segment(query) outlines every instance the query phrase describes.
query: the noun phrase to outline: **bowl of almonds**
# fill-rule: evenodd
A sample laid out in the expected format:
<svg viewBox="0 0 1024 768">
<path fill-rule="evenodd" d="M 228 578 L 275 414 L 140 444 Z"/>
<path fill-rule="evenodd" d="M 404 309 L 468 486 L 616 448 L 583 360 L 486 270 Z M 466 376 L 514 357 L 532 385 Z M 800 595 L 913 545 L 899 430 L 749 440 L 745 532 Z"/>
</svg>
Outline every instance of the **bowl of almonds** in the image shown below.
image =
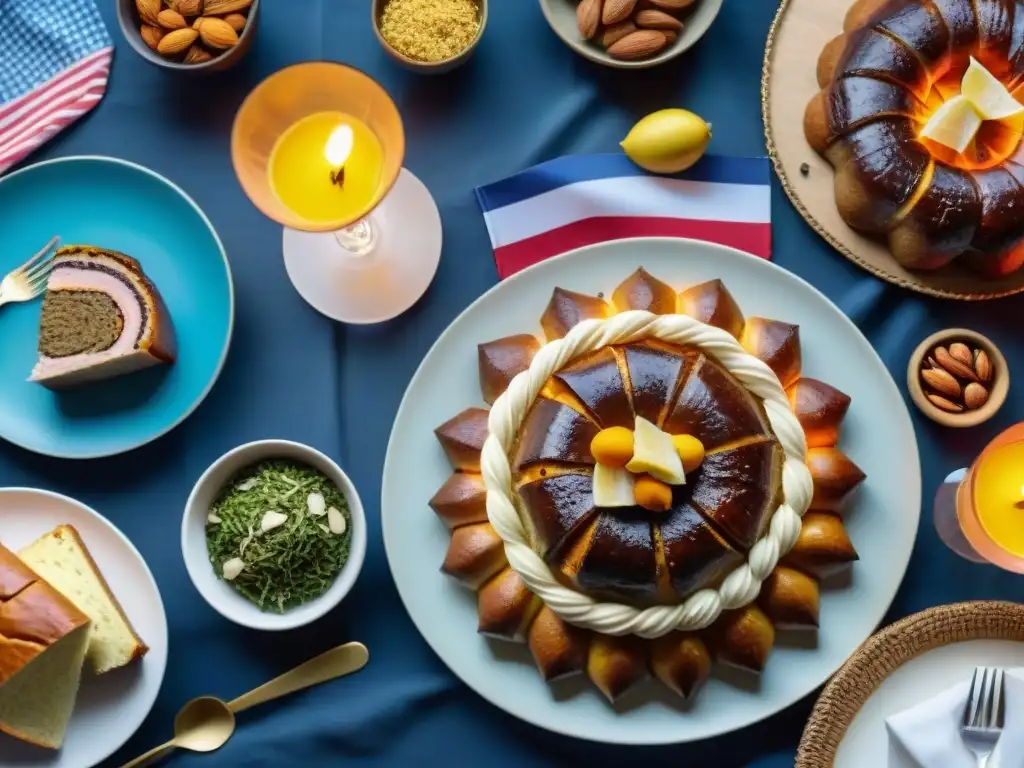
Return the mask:
<svg viewBox="0 0 1024 768">
<path fill-rule="evenodd" d="M 124 35 L 136 52 L 152 63 L 166 69 L 206 72 L 226 69 L 241 59 L 250 47 L 254 36 L 260 0 L 118 0 L 118 17 Z"/>
<path fill-rule="evenodd" d="M 969 427 L 978 425 L 992 417 L 1005 402 L 1009 387 L 1009 372 L 1004 356 L 987 337 L 966 329 L 948 329 L 934 334 L 923 341 L 911 357 L 908 367 L 908 387 L 913 401 L 929 418 L 945 426 L 956 427 Z"/>
<path fill-rule="evenodd" d="M 647 68 L 669 61 L 693 46 L 706 32 L 719 13 L 723 0 L 540 0 L 542 12 L 555 33 L 571 48 L 589 60 L 611 67 L 625 69 Z"/>
</svg>

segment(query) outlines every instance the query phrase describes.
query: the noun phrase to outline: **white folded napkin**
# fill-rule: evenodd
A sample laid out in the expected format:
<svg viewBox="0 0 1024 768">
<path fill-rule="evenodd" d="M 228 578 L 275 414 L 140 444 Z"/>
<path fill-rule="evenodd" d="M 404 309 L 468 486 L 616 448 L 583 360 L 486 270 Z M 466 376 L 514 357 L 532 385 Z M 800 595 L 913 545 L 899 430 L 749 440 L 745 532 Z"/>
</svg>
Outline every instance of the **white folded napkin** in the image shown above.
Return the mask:
<svg viewBox="0 0 1024 768">
<path fill-rule="evenodd" d="M 970 684 L 969 679 L 887 719 L 886 723 L 891 739 L 898 743 L 920 768 L 976 768 L 976 759 L 960 738 L 959 729 Z M 1005 720 L 1004 731 L 989 762 L 989 768 L 1024 768 L 1024 668 L 1008 670 L 1005 676 Z"/>
</svg>

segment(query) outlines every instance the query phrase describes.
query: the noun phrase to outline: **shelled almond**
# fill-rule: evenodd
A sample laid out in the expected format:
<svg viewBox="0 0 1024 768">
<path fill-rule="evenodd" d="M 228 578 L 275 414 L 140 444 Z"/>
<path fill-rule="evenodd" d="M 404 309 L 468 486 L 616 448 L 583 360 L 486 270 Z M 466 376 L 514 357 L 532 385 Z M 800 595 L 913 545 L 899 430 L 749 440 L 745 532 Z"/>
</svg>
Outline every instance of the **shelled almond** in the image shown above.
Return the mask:
<svg viewBox="0 0 1024 768">
<path fill-rule="evenodd" d="M 148 47 L 168 59 L 191 65 L 206 63 L 222 55 L 237 44 L 249 21 L 249 11 L 253 0 L 135 0 L 140 26 L 140 36 Z M 599 15 L 601 0 L 597 0 Z"/>
<path fill-rule="evenodd" d="M 947 345 L 936 346 L 926 357 L 920 372 L 922 389 L 927 399 L 935 406 L 949 413 L 960 413 L 979 409 L 989 400 L 994 374 L 992 363 L 986 351 L 980 348 L 974 348 L 962 342 L 954 342 Z"/>
<path fill-rule="evenodd" d="M 579 0 L 577 7 L 577 25 L 581 38 L 591 40 L 605 49 L 611 57 L 625 61 L 637 61 L 654 57 L 674 42 L 685 25 L 679 17 L 682 12 L 687 10 L 698 0 Z"/>
<path fill-rule="evenodd" d="M 186 28 L 188 25 L 184 17 L 176 11 L 169 8 L 163 10 L 158 14 L 157 19 L 160 26 L 168 30 L 174 30 Z"/>
</svg>

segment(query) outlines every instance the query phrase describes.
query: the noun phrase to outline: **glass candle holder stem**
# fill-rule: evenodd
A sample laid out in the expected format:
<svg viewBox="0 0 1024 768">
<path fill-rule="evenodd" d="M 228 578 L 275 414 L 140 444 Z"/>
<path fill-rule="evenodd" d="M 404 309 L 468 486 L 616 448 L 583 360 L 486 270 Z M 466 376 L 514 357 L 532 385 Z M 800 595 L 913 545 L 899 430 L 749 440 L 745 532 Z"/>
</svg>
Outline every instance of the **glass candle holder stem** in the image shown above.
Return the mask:
<svg viewBox="0 0 1024 768">
<path fill-rule="evenodd" d="M 333 232 L 334 236 L 338 244 L 349 253 L 354 256 L 361 257 L 367 256 L 374 251 L 379 237 L 379 228 L 371 214 L 352 225 Z"/>
<path fill-rule="evenodd" d="M 957 514 L 957 498 L 969 468 L 963 468 L 948 475 L 938 489 L 933 508 L 935 528 L 941 540 L 957 555 L 972 562 L 983 563 L 987 561 L 976 552 L 964 534 Z"/>
</svg>

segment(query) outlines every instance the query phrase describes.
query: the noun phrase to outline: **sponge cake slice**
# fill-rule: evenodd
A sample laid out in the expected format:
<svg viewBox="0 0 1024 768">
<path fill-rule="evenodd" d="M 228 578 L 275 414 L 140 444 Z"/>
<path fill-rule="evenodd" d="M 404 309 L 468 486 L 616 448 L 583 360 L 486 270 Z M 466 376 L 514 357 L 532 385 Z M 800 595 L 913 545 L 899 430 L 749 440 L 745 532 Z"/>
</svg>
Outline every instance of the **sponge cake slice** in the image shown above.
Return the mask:
<svg viewBox="0 0 1024 768">
<path fill-rule="evenodd" d="M 87 658 L 96 674 L 102 674 L 127 665 L 145 655 L 149 649 L 135 631 L 96 565 L 78 533 L 72 526 L 62 525 L 20 551 L 17 555 L 34 571 L 73 603 L 93 621 Z"/>
</svg>

